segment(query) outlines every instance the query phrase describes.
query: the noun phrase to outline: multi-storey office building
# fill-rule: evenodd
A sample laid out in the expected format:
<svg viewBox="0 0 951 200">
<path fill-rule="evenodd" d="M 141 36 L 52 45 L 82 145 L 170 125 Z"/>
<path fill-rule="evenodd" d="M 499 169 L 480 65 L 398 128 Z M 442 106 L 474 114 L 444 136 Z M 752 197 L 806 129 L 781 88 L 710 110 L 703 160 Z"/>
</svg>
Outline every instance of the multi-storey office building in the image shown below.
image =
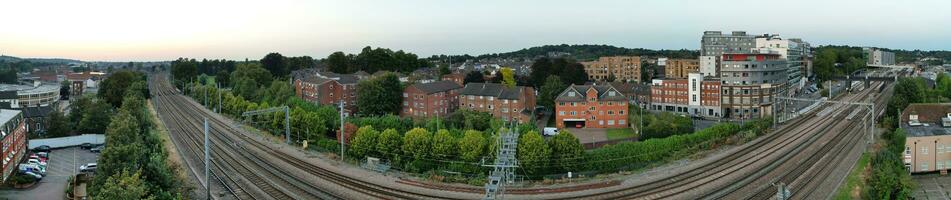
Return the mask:
<svg viewBox="0 0 951 200">
<path fill-rule="evenodd" d="M 777 94 L 783 94 L 788 78 L 787 74 L 788 65 L 785 59 L 780 58 L 780 54 L 746 53 L 730 53 L 721 55 L 721 102 L 724 117 L 745 119 L 750 118 L 757 118 L 772 114 L 772 108 L 773 96 Z"/>
<path fill-rule="evenodd" d="M 749 53 L 755 46 L 755 37 L 752 35 L 747 35 L 745 31 L 734 31 L 730 34 L 724 34 L 720 31 L 705 31 L 701 40 L 700 56 L 719 56 L 725 53 Z"/>
<path fill-rule="evenodd" d="M 556 97 L 555 101 L 556 105 L 556 127 L 561 128 L 568 127 L 613 128 L 623 128 L 628 126 L 628 116 L 626 112 L 628 109 L 628 98 L 611 85 L 571 85 Z"/>
<path fill-rule="evenodd" d="M 709 77 L 719 77 L 719 71 L 718 65 L 719 67 L 719 61 L 718 56 L 700 56 L 699 59 L 699 63 L 700 67 L 699 72 L 703 75 Z"/>
<path fill-rule="evenodd" d="M 695 73 L 699 72 L 699 64 L 700 66 L 699 60 L 693 59 L 667 59 L 665 67 L 664 65 L 665 71 L 665 78 L 672 79 L 680 79 L 687 78 L 688 74 Z"/>
<path fill-rule="evenodd" d="M 402 110 L 400 114 L 403 117 L 426 118 L 442 116 L 446 116 L 450 113 L 455 111 L 458 106 L 458 96 L 462 86 L 452 81 L 446 80 L 427 83 L 419 83 L 408 86 L 404 91 L 402 97 L 403 97 Z"/>
<path fill-rule="evenodd" d="M 60 98 L 60 87 L 57 85 L 42 84 L 36 85 L 22 85 L 0 84 L 0 107 L 12 108 L 33 107 L 43 107 L 55 104 Z M 10 99 L 11 97 L 15 97 L 15 99 Z M 9 106 L 4 104 L 9 103 Z"/>
<path fill-rule="evenodd" d="M 895 56 L 893 52 L 884 51 L 880 49 L 874 48 L 863 48 L 864 51 L 868 60 L 867 61 L 867 65 L 894 65 L 896 64 L 895 60 Z"/>
<path fill-rule="evenodd" d="M 532 117 L 533 111 L 536 105 L 536 93 L 532 87 L 518 86 L 510 88 L 502 84 L 490 83 L 467 83 L 459 95 L 459 108 L 491 113 L 494 117 L 502 119 L 506 121 L 514 119 L 521 123 L 526 123 Z"/>
<path fill-rule="evenodd" d="M 591 81 L 605 81 L 609 79 L 609 77 L 614 76 L 615 81 L 632 82 L 641 82 L 640 73 L 641 75 L 641 57 L 637 56 L 613 56 L 609 57 L 600 57 L 597 61 L 582 62 L 585 70 L 588 74 Z"/>
<path fill-rule="evenodd" d="M 756 47 L 753 52 L 768 53 L 774 53 L 779 54 L 781 59 L 786 59 L 789 66 L 787 69 L 787 83 L 791 93 L 799 91 L 804 85 L 804 75 L 808 69 L 806 69 L 806 59 L 810 58 L 809 53 L 811 53 L 809 49 L 809 44 L 804 42 L 800 39 L 793 39 L 785 40 L 776 35 L 767 35 L 756 36 Z"/>
</svg>

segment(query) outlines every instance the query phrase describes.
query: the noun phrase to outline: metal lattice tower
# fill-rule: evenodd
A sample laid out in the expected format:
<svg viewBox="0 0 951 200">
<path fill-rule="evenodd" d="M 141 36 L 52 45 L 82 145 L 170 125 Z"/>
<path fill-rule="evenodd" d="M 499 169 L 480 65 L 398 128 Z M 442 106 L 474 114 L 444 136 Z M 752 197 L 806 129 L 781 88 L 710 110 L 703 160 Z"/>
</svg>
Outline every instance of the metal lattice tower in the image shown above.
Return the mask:
<svg viewBox="0 0 951 200">
<path fill-rule="evenodd" d="M 501 199 L 505 193 L 504 184 L 508 183 L 509 184 L 514 183 L 515 177 L 515 170 L 518 166 L 518 162 L 516 155 L 519 133 L 516 127 L 515 129 L 510 128 L 499 132 L 499 136 L 496 142 L 498 146 L 496 160 L 492 163 L 487 165 L 483 159 L 483 166 L 493 168 L 488 177 L 488 181 L 485 185 L 485 195 L 483 199 L 488 200 Z"/>
</svg>

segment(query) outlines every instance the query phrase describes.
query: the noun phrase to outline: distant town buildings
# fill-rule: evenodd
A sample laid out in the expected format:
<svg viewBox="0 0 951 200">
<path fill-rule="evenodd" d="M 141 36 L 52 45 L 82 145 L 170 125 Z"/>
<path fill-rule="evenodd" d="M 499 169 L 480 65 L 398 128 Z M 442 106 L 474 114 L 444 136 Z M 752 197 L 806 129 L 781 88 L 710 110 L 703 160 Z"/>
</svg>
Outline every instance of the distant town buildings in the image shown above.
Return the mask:
<svg viewBox="0 0 951 200">
<path fill-rule="evenodd" d="M 584 127 L 593 128 L 623 128 L 628 127 L 628 115 L 626 112 L 628 108 L 627 102 L 629 101 L 627 97 L 611 85 L 571 85 L 555 98 L 556 108 L 555 120 L 557 128 L 573 127 L 580 128 Z"/>
<path fill-rule="evenodd" d="M 10 109 L 11 108 L 17 109 L 27 107 L 45 107 L 55 104 L 60 98 L 60 85 L 44 84 L 38 83 L 34 85 L 22 85 L 0 84 L 0 108 Z"/>
<path fill-rule="evenodd" d="M 89 90 L 94 90 L 89 92 L 95 92 L 96 88 L 98 88 L 98 82 L 103 79 L 101 78 L 106 74 L 101 72 L 93 72 L 85 71 L 87 72 L 74 73 L 70 73 L 66 74 L 66 80 L 70 82 L 71 85 L 70 90 L 72 96 L 81 96 L 85 92 Z"/>
<path fill-rule="evenodd" d="M 702 75 L 710 77 L 719 77 L 719 71 L 718 65 L 719 67 L 719 62 L 718 56 L 700 56 L 699 59 L 699 63 L 700 67 L 699 71 Z"/>
<path fill-rule="evenodd" d="M 591 81 L 608 81 L 613 75 L 614 81 L 631 82 L 641 82 L 641 57 L 637 56 L 612 56 L 610 57 L 600 57 L 598 60 L 589 62 L 581 62 Z"/>
<path fill-rule="evenodd" d="M 401 117 L 426 118 L 446 116 L 450 113 L 455 111 L 458 106 L 458 95 L 462 86 L 452 81 L 444 80 L 426 83 L 419 83 L 411 85 L 404 89 L 402 96 L 402 110 L 400 114 Z"/>
<path fill-rule="evenodd" d="M 665 67 L 664 65 L 665 71 L 665 78 L 672 79 L 680 79 L 687 78 L 689 73 L 695 73 L 699 72 L 699 61 L 695 59 L 667 59 Z"/>
<path fill-rule="evenodd" d="M 15 110 L 0 109 L 0 133 L 0 137 L 2 137 L 2 150 L 1 148 L 3 158 L 0 159 L 0 163 L 2 174 L 2 182 L 7 181 L 17 169 L 18 164 L 27 152 L 27 135 L 21 111 Z"/>
<path fill-rule="evenodd" d="M 867 58 L 868 58 L 867 63 L 869 65 L 885 65 L 883 66 L 891 65 L 896 65 L 895 59 L 895 55 L 894 53 L 875 48 L 863 48 Z"/>
<path fill-rule="evenodd" d="M 514 119 L 521 123 L 528 122 L 536 105 L 536 95 L 535 91 L 532 87 L 518 86 L 510 88 L 502 84 L 490 83 L 468 83 L 462 90 L 459 97 L 459 108 L 491 113 L 495 117 L 507 121 Z"/>
</svg>

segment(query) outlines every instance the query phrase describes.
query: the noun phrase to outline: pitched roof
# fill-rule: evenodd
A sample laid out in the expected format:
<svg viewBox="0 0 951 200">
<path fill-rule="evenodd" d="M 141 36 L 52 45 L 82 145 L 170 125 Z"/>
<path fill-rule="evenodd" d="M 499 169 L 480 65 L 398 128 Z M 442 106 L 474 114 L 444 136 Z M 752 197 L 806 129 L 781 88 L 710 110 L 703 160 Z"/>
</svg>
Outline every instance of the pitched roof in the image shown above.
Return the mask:
<svg viewBox="0 0 951 200">
<path fill-rule="evenodd" d="M 450 90 L 462 88 L 463 87 L 452 81 L 434 81 L 436 82 L 424 83 L 420 83 L 414 84 L 410 87 L 414 87 L 427 94 L 431 94 L 435 93 L 448 91 Z"/>
<path fill-rule="evenodd" d="M 589 89 L 593 89 L 597 91 L 597 99 L 607 101 L 623 101 L 627 100 L 624 94 L 619 91 L 611 85 L 571 85 L 556 98 L 556 101 L 561 102 L 575 102 L 584 101 L 588 98 L 587 96 L 587 92 Z M 611 95 L 610 90 L 615 92 L 613 96 Z"/>
<path fill-rule="evenodd" d="M 24 118 L 45 117 L 52 111 L 52 107 L 50 106 L 44 106 L 40 107 L 26 107 L 21 109 Z"/>
<path fill-rule="evenodd" d="M 499 99 L 508 99 L 517 100 L 521 97 L 520 93 L 526 89 L 530 89 L 529 87 L 517 86 L 513 88 L 509 88 L 504 85 L 496 83 L 467 83 L 465 87 L 460 94 L 463 95 L 486 96 L 490 96 L 495 97 Z"/>
</svg>

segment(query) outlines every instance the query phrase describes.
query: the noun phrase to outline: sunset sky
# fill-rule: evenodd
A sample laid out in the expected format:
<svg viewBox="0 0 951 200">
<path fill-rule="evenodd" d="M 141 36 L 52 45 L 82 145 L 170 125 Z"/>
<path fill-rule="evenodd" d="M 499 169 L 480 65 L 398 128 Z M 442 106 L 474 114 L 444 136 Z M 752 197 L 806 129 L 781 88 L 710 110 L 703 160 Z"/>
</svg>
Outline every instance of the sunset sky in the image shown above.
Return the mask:
<svg viewBox="0 0 951 200">
<path fill-rule="evenodd" d="M 1 0 L 0 54 L 22 57 L 71 58 L 92 61 L 149 61 L 170 60 L 180 57 L 200 58 L 259 59 L 269 52 L 278 52 L 290 56 L 308 55 L 320 59 L 335 51 L 354 53 L 365 46 L 401 49 L 424 56 L 435 54 L 476 54 L 505 52 L 547 44 L 601 44 L 658 49 L 698 49 L 701 33 L 706 30 L 744 30 L 750 33 L 777 33 L 786 38 L 800 37 L 814 45 L 836 44 L 908 49 L 951 50 L 951 0 L 904 1 L 896 0 L 859 0 L 831 1 L 827 0 L 781 1 L 744 0 L 718 1 L 659 0 L 655 1 L 516 1 L 494 0 L 464 1 L 424 0 L 380 1 L 324 1 L 320 0 L 218 1 L 173 0 L 149 1 L 90 0 L 86 1 L 62 0 L 29 1 Z"/>
</svg>

